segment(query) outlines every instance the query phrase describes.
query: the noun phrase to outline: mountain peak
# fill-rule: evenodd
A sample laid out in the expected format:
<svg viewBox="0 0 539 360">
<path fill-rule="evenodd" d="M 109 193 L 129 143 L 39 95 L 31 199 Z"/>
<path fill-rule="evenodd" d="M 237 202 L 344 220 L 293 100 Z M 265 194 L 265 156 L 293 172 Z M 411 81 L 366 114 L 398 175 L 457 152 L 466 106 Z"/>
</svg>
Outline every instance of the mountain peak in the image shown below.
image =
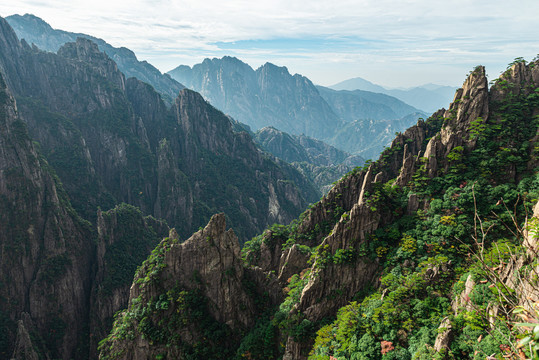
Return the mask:
<svg viewBox="0 0 539 360">
<path fill-rule="evenodd" d="M 261 71 L 265 70 L 272 71 L 279 71 L 283 73 L 284 74 L 290 74 L 287 67 L 285 66 L 279 66 L 269 62 L 266 62 L 266 63 L 258 68 L 257 71 L 261 70 Z"/>
</svg>

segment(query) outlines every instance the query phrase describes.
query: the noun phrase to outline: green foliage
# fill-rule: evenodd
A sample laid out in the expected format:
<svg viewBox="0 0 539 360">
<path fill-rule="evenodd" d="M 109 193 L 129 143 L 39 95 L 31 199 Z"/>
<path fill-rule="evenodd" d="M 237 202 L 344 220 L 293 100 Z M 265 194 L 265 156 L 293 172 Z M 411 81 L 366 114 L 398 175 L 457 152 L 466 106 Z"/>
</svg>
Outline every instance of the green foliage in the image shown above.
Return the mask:
<svg viewBox="0 0 539 360">
<path fill-rule="evenodd" d="M 67 254 L 61 254 L 56 256 L 50 257 L 44 260 L 42 264 L 42 269 L 39 277 L 39 281 L 46 283 L 52 283 L 59 279 L 62 276 L 66 274 L 66 267 L 71 266 L 71 261 Z"/>
<path fill-rule="evenodd" d="M 141 297 L 133 299 L 128 310 L 117 314 L 112 331 L 109 336 L 99 343 L 100 359 L 114 359 L 118 351 L 116 347 L 119 340 L 133 341 L 137 334 L 148 340 L 150 344 L 172 349 L 174 353 L 180 353 L 190 359 L 213 359 L 232 358 L 236 336 L 229 327 L 214 320 L 208 311 L 207 299 L 197 290 L 186 290 L 177 285 L 173 288 L 151 299 L 147 303 L 143 303 Z M 181 334 L 186 332 L 196 334 L 201 341 L 193 344 L 183 341 Z"/>
<path fill-rule="evenodd" d="M 111 227 L 110 232 L 112 239 L 104 239 L 108 242 L 111 241 L 107 248 L 104 259 L 105 269 L 104 278 L 100 286 L 101 295 L 110 295 L 114 289 L 117 289 L 131 284 L 137 267 L 147 258 L 151 251 L 159 242 L 163 233 L 159 236 L 151 225 L 159 225 L 156 220 L 149 217 L 144 217 L 139 209 L 127 204 L 120 204 L 112 210 L 102 213 L 103 218 L 106 224 Z"/>
</svg>

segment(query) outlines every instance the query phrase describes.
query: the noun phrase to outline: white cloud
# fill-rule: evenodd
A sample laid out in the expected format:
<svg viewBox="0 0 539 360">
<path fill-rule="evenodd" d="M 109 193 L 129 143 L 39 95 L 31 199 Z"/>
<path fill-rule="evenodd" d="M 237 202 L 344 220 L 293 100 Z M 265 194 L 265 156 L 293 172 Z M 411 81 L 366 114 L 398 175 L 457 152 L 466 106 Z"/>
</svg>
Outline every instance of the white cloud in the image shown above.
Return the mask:
<svg viewBox="0 0 539 360">
<path fill-rule="evenodd" d="M 351 77 L 362 76 L 372 81 L 395 86 L 415 85 L 424 82 L 460 83 L 469 69 L 480 63 L 495 68 L 491 75 L 496 75 L 506 63 L 519 56 L 530 58 L 539 52 L 539 39 L 535 32 L 539 3 L 535 0 L 506 1 L 498 0 L 456 0 L 452 1 L 428 0 L 341 0 L 337 1 L 303 0 L 248 1 L 244 0 L 211 1 L 189 0 L 176 1 L 168 0 L 96 1 L 68 0 L 42 1 L 20 0 L 0 5 L 0 15 L 32 13 L 42 18 L 54 27 L 70 31 L 87 33 L 104 39 L 115 46 L 124 46 L 133 50 L 139 58 L 146 59 L 165 72 L 182 63 L 193 64 L 207 57 L 234 55 L 255 66 L 267 61 L 271 61 L 308 76 L 318 83 L 329 84 Z M 324 48 L 283 49 L 255 47 L 220 49 L 216 43 L 239 43 L 249 40 L 288 39 L 305 38 L 324 41 Z M 358 42 L 358 38 L 372 41 Z"/>
</svg>

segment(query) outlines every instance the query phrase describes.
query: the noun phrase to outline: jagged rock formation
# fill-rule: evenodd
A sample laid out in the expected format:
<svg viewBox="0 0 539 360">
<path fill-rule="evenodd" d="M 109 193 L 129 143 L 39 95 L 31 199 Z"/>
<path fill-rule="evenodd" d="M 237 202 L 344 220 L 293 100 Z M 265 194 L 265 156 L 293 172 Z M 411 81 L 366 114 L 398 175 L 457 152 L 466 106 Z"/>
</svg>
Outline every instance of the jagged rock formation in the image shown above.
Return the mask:
<svg viewBox="0 0 539 360">
<path fill-rule="evenodd" d="M 117 316 L 112 332 L 100 345 L 101 358 L 266 358 L 303 359 L 310 357 L 418 358 L 471 357 L 481 354 L 510 358 L 530 356 L 488 331 L 494 328 L 505 336 L 516 337 L 511 312 L 516 305 L 528 312 L 537 300 L 537 218 L 529 219 L 525 229 L 520 229 L 528 202 L 519 200 L 526 195 L 536 199 L 539 192 L 539 178 L 536 173 L 539 105 L 539 60 L 529 64 L 517 60 L 488 91 L 484 67 L 475 68 L 447 111 L 443 109 L 397 136 L 377 162 L 358 168 L 339 181 L 327 195 L 288 226 L 275 225 L 246 245 L 242 254 L 235 233 L 226 230 L 225 214 L 213 216 L 207 226 L 182 243 L 173 229 L 138 270 L 129 292 L 129 306 Z M 79 358 L 92 353 L 85 344 L 95 344 L 87 330 L 103 333 L 108 317 L 125 301 L 130 271 L 167 227 L 128 208 L 96 213 L 97 232 L 72 209 L 68 195 L 75 200 L 79 182 L 96 180 L 96 188 L 89 189 L 88 204 L 79 201 L 80 210 L 90 213 L 91 207 L 124 199 L 150 212 L 187 223 L 181 234 L 197 223 L 194 214 L 212 213 L 218 206 L 208 206 L 204 196 L 228 209 L 239 209 L 230 220 L 250 224 L 252 234 L 272 219 L 285 220 L 292 211 L 282 211 L 285 204 L 297 206 L 303 201 L 294 184 L 281 180 L 295 172 L 277 164 L 256 149 L 247 132 L 235 132 L 230 120 L 192 91 L 183 90 L 170 110 L 149 86 L 134 79 L 126 80 L 111 61 L 86 39 L 65 46 L 56 54 L 46 54 L 19 41 L 0 19 L 0 65 L 7 81 L 0 81 L 0 221 L 14 226 L 0 229 L 1 262 L 0 313 L 0 354 L 5 357 Z M 23 122 L 39 141 L 51 165 L 40 155 Z M 7 88 L 11 86 L 20 104 L 19 112 Z M 74 169 L 59 166 L 76 158 Z M 246 217 L 259 211 L 270 213 L 265 217 Z M 52 167 L 66 183 L 66 194 Z M 228 176 L 229 186 L 213 180 Z M 69 146 L 59 150 L 58 143 L 64 139 Z M 68 99 L 67 78 L 74 96 Z M 262 192 L 263 202 L 252 196 Z M 517 231 L 506 228 L 513 221 Z M 223 161 L 226 171 L 215 166 Z"/>
<path fill-rule="evenodd" d="M 207 104 L 200 95 L 188 90 L 181 91 L 173 107 L 168 108 L 154 89 L 134 78 L 126 79 L 114 62 L 89 40 L 81 39 L 63 46 L 56 54 L 43 52 L 18 39 L 5 20 L 0 18 L 0 73 L 1 77 L 0 152 L 0 219 L 9 226 L 0 228 L 1 263 L 0 312 L 0 357 L 34 357 L 33 349 L 40 358 L 84 358 L 95 353 L 94 346 L 109 329 L 112 314 L 127 305 L 127 290 L 135 269 L 148 254 L 166 227 L 160 222 L 141 216 L 151 213 L 167 218 L 182 234 L 191 232 L 220 208 L 226 211 L 231 222 L 236 224 L 243 241 L 275 221 L 289 221 L 306 205 L 305 194 L 310 201 L 318 197 L 317 192 L 303 176 L 286 164 L 278 164 L 258 149 L 247 133 L 236 133 L 227 117 Z M 99 206 L 107 210 L 122 201 L 137 205 L 142 213 L 126 206 L 107 212 L 96 211 Z M 249 271 L 253 283 L 262 283 L 265 277 L 255 271 Z M 78 215 L 97 223 L 97 231 Z"/>
<path fill-rule="evenodd" d="M 114 62 L 89 40 L 79 38 L 76 43 L 67 43 L 55 54 L 42 52 L 19 41 L 7 23 L 2 19 L 2 47 L 0 63 L 6 74 L 6 81 L 18 99 L 21 116 L 27 123 L 31 136 L 40 142 L 44 154 L 60 177 L 77 211 L 87 219 L 95 221 L 96 207 L 110 208 L 121 201 L 135 205 L 145 213 L 166 219 L 184 237 L 208 220 L 214 212 L 225 211 L 244 242 L 272 223 L 291 221 L 307 203 L 317 199 L 318 193 L 305 177 L 285 164 L 278 165 L 257 149 L 252 140 L 245 132 L 235 133 L 228 119 L 192 91 L 182 90 L 171 108 L 167 108 L 156 92 L 149 86 L 133 78 L 126 80 Z"/>
<path fill-rule="evenodd" d="M 101 346 L 100 359 L 142 359 L 153 358 L 158 355 L 168 358 L 183 358 L 192 355 L 209 359 L 230 358 L 238 344 L 241 331 L 252 327 L 257 316 L 257 307 L 253 294 L 247 292 L 244 283 L 252 281 L 252 274 L 243 267 L 240 256 L 240 247 L 237 238 L 232 230 L 227 231 L 224 214 L 214 215 L 205 228 L 199 231 L 186 241 L 180 244 L 174 232 L 160 244 L 154 255 L 146 261 L 137 273 L 130 291 L 129 308 L 117 317 L 112 333 Z M 271 288 L 271 278 L 265 278 L 266 290 L 279 292 L 279 289 Z M 203 327 L 212 325 L 212 330 Z"/>
<path fill-rule="evenodd" d="M 83 38 L 88 39 L 97 44 L 100 50 L 108 55 L 118 66 L 120 70 L 127 78 L 134 77 L 153 86 L 162 96 L 164 101 L 170 105 L 176 97 L 178 93 L 184 86 L 165 74 L 163 74 L 157 69 L 146 61 L 138 61 L 134 53 L 130 50 L 124 47 L 120 48 L 116 48 L 107 43 L 103 40 L 85 34 L 68 32 L 60 30 L 54 29 L 48 24 L 40 18 L 30 14 L 22 15 L 10 15 L 6 19 L 16 33 L 19 39 L 25 39 L 27 43 L 32 44 L 45 51 L 56 52 L 65 44 L 71 42 L 76 42 L 77 38 Z"/>
<path fill-rule="evenodd" d="M 130 289 L 135 271 L 164 237 L 168 235 L 169 229 L 163 221 L 159 221 L 149 216 L 143 217 L 142 213 L 136 208 L 125 203 L 106 212 L 98 210 L 97 221 L 97 246 L 95 266 L 96 272 L 92 285 L 92 291 L 90 301 L 90 358 L 97 358 L 97 343 L 105 337 L 112 327 L 113 315 L 118 311 L 125 308 L 128 304 Z"/>
<path fill-rule="evenodd" d="M 538 114 L 539 105 L 533 96 L 539 84 L 533 81 L 537 67 L 520 62 L 512 66 L 501 78 L 489 93 L 484 68 L 480 66 L 472 71 L 447 111 L 443 109 L 437 112 L 426 121 L 421 121 L 395 138 L 390 148 L 383 152 L 379 160 L 363 170 L 354 172 L 345 177 L 319 202 L 302 215 L 299 222 L 286 232 L 276 229 L 264 234 L 259 252 L 251 246 L 247 259 L 267 271 L 281 272 L 286 252 L 281 252 L 279 248 L 289 246 L 290 238 L 294 239 L 297 246 L 316 246 L 316 251 L 311 259 L 311 265 L 305 260 L 296 265 L 296 269 L 311 268 L 288 316 L 296 321 L 297 328 L 306 321 L 312 324 L 332 314 L 371 285 L 386 287 L 377 280 L 383 266 L 378 262 L 384 258 L 385 247 L 376 245 L 379 236 L 388 237 L 405 214 L 420 216 L 430 209 L 433 195 L 425 196 L 423 188 L 431 182 L 435 183 L 443 177 L 451 179 L 457 172 L 478 171 L 492 183 L 503 183 L 517 180 L 525 174 L 530 163 L 518 164 L 518 160 L 499 164 L 508 170 L 496 173 L 490 170 L 493 166 L 483 160 L 483 153 L 476 147 L 497 144 L 483 139 L 487 136 L 496 139 L 505 138 L 488 131 L 499 129 L 497 124 L 507 121 L 507 113 L 512 111 L 513 102 L 520 94 L 529 110 L 518 103 L 519 117 L 511 118 L 524 123 Z M 290 335 L 282 334 L 287 342 L 284 352 L 284 359 L 306 359 L 312 344 L 312 340 Z M 439 286 L 452 272 L 451 262 L 446 260 L 421 269 L 421 278 L 430 286 Z M 448 352 L 453 344 L 454 326 L 446 321 L 440 324 L 440 336 L 422 351 Z M 454 309 L 471 307 L 470 298 L 475 284 L 470 277 L 464 286 L 465 291 L 454 305 Z M 534 126 L 522 133 L 521 139 L 505 139 L 511 148 L 518 148 L 519 141 L 529 140 L 536 134 Z M 462 163 L 466 157 L 489 164 L 483 169 L 469 169 Z M 407 260 L 399 266 L 406 268 L 415 267 L 414 263 Z M 493 320 L 498 310 L 490 306 L 489 313 Z M 466 181 L 457 182 L 457 188 L 468 186 Z M 401 191 L 407 194 L 405 199 L 397 200 Z M 367 248 L 376 253 L 369 258 Z M 405 336 L 401 334 L 398 340 L 404 343 Z M 400 243 L 410 240 L 404 236 Z M 440 220 L 451 222 L 452 217 Z M 457 213 L 465 210 L 456 208 Z"/>
</svg>

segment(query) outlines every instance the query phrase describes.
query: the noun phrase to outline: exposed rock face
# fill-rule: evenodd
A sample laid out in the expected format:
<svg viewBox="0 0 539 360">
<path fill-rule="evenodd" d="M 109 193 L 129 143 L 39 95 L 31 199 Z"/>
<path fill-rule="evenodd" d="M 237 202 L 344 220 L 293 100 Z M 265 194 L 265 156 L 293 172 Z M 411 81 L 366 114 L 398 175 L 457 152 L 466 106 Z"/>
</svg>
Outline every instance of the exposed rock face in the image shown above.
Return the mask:
<svg viewBox="0 0 539 360">
<path fill-rule="evenodd" d="M 157 255 L 157 259 L 147 261 L 136 276 L 130 291 L 130 306 L 116 321 L 112 336 L 102 348 L 100 357 L 107 358 L 113 354 L 122 354 L 116 358 L 135 359 L 146 359 L 162 353 L 172 358 L 184 358 L 191 348 L 201 342 L 215 346 L 221 346 L 222 356 L 226 356 L 226 348 L 233 349 L 238 340 L 238 332 L 249 328 L 254 324 L 257 309 L 253 298 L 245 290 L 243 283 L 247 277 L 254 275 L 246 273 L 240 258 L 240 249 L 237 237 L 232 230 L 226 230 L 225 217 L 223 213 L 212 217 L 208 225 L 183 243 L 178 243 L 174 233 L 159 246 L 164 250 Z M 190 293 L 205 304 L 204 308 L 208 316 L 219 324 L 229 334 L 227 338 L 220 338 L 216 333 L 214 338 L 205 338 L 203 334 L 205 330 L 198 324 L 191 322 L 173 322 L 175 318 L 187 319 L 191 311 L 190 305 L 181 299 L 187 298 Z M 149 304 L 169 295 L 168 306 L 162 311 L 151 308 L 145 315 L 152 321 L 162 327 L 164 322 L 169 322 L 169 326 L 174 326 L 175 339 L 165 338 L 155 339 L 148 333 L 144 332 L 145 327 L 133 313 L 140 304 Z M 129 340 L 123 340 L 115 336 L 121 325 L 127 322 L 129 326 L 123 330 L 130 332 Z M 154 260 L 161 264 L 156 268 L 151 264 Z M 170 298 L 171 291 L 178 291 Z M 157 269 L 157 274 L 151 270 Z"/>
<path fill-rule="evenodd" d="M 90 40 L 98 45 L 100 51 L 106 53 L 118 66 L 120 70 L 127 78 L 134 77 L 153 86 L 163 97 L 166 102 L 170 104 L 184 86 L 172 79 L 170 76 L 162 74 L 154 67 L 145 61 L 138 61 L 134 53 L 130 50 L 126 48 L 116 48 L 107 43 L 103 40 L 84 34 L 74 33 L 53 29 L 44 21 L 38 17 L 28 14 L 22 16 L 18 15 L 13 15 L 6 18 L 7 22 L 13 27 L 19 39 L 24 39 L 30 44 L 34 44 L 39 48 L 46 51 L 56 52 L 65 44 L 71 42 L 76 42 L 78 37 Z"/>
<path fill-rule="evenodd" d="M 18 320 L 17 327 L 17 336 L 14 350 L 11 359 L 18 360 L 37 360 L 40 358 L 36 352 L 34 343 L 33 343 L 27 328 L 33 329 L 34 328 L 31 324 L 30 316 L 26 313 L 21 314 L 22 319 Z"/>
<path fill-rule="evenodd" d="M 181 66 L 169 72 L 172 77 L 183 83 L 188 87 L 201 93 L 211 104 L 240 121 L 257 130 L 266 126 L 273 126 L 288 133 L 297 135 L 302 134 L 321 139 L 327 138 L 327 135 L 333 131 L 340 121 L 327 103 L 320 96 L 317 90 L 310 80 L 297 74 L 292 76 L 285 67 L 280 67 L 267 63 L 255 71 L 248 65 L 235 58 L 225 57 L 221 59 L 205 59 L 203 63 L 191 67 Z"/>
<path fill-rule="evenodd" d="M 63 182 L 76 210 L 85 218 L 95 222 L 96 207 L 109 208 L 122 201 L 139 207 L 145 213 L 163 217 L 184 236 L 190 234 L 216 212 L 225 211 L 243 242 L 274 222 L 289 222 L 309 203 L 318 199 L 318 191 L 302 174 L 285 164 L 277 164 L 259 151 L 247 133 L 234 131 L 229 119 L 192 91 L 182 90 L 170 110 L 152 88 L 135 79 L 126 79 L 112 59 L 100 51 L 96 44 L 87 39 L 79 38 L 76 43 L 67 43 L 58 50 L 58 54 L 46 53 L 20 42 L 5 20 L 0 20 L 1 36 L 0 66 L 5 70 L 6 80 L 21 105 L 21 116 L 27 123 L 31 136 L 40 142 L 44 154 Z"/>
<path fill-rule="evenodd" d="M 527 95 L 533 92 L 539 85 L 539 68 L 536 66 L 527 66 L 525 62 L 516 62 L 503 73 L 492 88 L 490 93 L 492 102 L 501 102 L 509 94 L 516 96 L 523 95 Z"/>
<path fill-rule="evenodd" d="M 46 53 L 19 41 L 5 20 L 0 19 L 1 114 L 0 119 L 0 215 L 2 224 L 11 224 L 0 229 L 1 263 L 0 315 L 3 320 L 0 330 L 0 357 L 18 356 L 27 346 L 25 332 L 29 334 L 39 353 L 52 358 L 85 358 L 110 324 L 110 317 L 117 309 L 126 306 L 126 288 L 122 278 L 113 279 L 119 268 L 107 259 L 122 245 L 121 255 L 115 257 L 130 263 L 123 270 L 136 268 L 137 256 L 145 256 L 152 246 L 149 241 L 138 249 L 133 248 L 151 226 L 158 235 L 157 223 L 138 215 L 139 223 L 127 227 L 140 229 L 129 245 L 121 242 L 127 232 L 116 213 L 108 221 L 103 213 L 97 213 L 97 207 L 109 208 L 122 201 L 137 205 L 144 212 L 165 216 L 184 233 L 189 233 L 220 207 L 227 211 L 232 222 L 237 223 L 244 240 L 277 220 L 288 221 L 294 218 L 305 205 L 304 190 L 299 190 L 296 183 L 311 192 L 309 202 L 317 197 L 316 192 L 304 177 L 285 164 L 279 165 L 260 152 L 246 133 L 234 133 L 228 118 L 210 106 L 198 95 L 190 91 L 182 91 L 173 108 L 168 109 L 154 90 L 135 79 L 126 80 L 114 62 L 88 40 L 80 39 L 61 48 L 57 54 Z M 19 336 L 21 344 L 13 356 L 17 333 L 17 321 L 27 312 L 31 321 L 25 321 Z M 91 224 L 80 218 L 77 213 L 99 224 L 98 232 L 93 232 Z M 253 270 L 248 276 L 261 283 L 260 274 Z M 32 139 L 39 140 L 44 158 L 32 143 Z M 270 198 L 274 209 L 273 216 L 268 215 Z M 21 105 L 17 111 L 15 97 Z M 93 329 L 94 337 L 88 340 Z"/>
<path fill-rule="evenodd" d="M 483 68 L 478 68 L 465 83 L 463 89 L 457 93 L 455 103 L 450 106 L 451 111 L 439 111 L 426 121 L 418 121 L 417 125 L 396 136 L 390 148 L 383 152 L 379 161 L 370 165 L 368 169 L 356 171 L 341 179 L 323 199 L 307 211 L 298 225 L 300 243 L 311 246 L 318 246 L 308 281 L 291 313 L 298 314 L 311 322 L 334 314 L 356 294 L 369 285 L 376 285 L 380 269 L 377 260 L 361 256 L 360 248 L 365 248 L 373 239 L 374 231 L 391 223 L 403 213 L 414 214 L 418 209 L 428 207 L 428 201 L 411 192 L 407 206 L 401 209 L 396 208 L 389 198 L 382 199 L 372 195 L 383 185 L 387 187 L 387 181 L 394 179 L 394 186 L 402 188 L 411 185 L 414 175 L 419 171 L 427 176 L 433 176 L 447 169 L 448 161 L 445 156 L 457 146 L 472 148 L 475 142 L 467 142 L 470 122 L 477 116 L 488 117 L 488 96 Z M 285 359 L 306 359 L 312 343 L 302 342 L 290 337 L 286 344 Z M 441 272 L 449 271 L 448 264 L 426 270 L 427 282 L 437 282 Z M 439 339 L 438 348 L 446 347 L 450 340 L 449 334 Z M 273 260 L 264 266 L 276 266 Z M 393 212 L 387 212 L 387 208 L 393 208 Z"/>
<path fill-rule="evenodd" d="M 18 343 L 14 356 L 21 356 L 24 351 L 29 358 L 33 357 L 27 334 L 32 333 L 41 338 L 46 353 L 55 358 L 69 358 L 78 357 L 77 348 L 83 344 L 84 323 L 87 319 L 91 275 L 92 235 L 89 226 L 77 216 L 71 207 L 65 193 L 52 173 L 48 169 L 47 163 L 35 149 L 24 124 L 18 116 L 14 99 L 7 89 L 1 73 L 0 76 L 0 223 L 10 225 L 0 227 L 0 246 L 1 250 L 0 275 L 3 285 L 0 290 L 0 306 L 3 318 L 0 355 L 5 358 L 11 357 L 17 331 Z M 27 321 L 17 324 L 23 315 Z"/>
<path fill-rule="evenodd" d="M 439 333 L 435 340 L 434 349 L 437 353 L 443 350 L 447 350 L 452 340 L 452 327 L 451 322 L 449 318 L 445 318 L 440 325 L 438 329 Z"/>
</svg>

